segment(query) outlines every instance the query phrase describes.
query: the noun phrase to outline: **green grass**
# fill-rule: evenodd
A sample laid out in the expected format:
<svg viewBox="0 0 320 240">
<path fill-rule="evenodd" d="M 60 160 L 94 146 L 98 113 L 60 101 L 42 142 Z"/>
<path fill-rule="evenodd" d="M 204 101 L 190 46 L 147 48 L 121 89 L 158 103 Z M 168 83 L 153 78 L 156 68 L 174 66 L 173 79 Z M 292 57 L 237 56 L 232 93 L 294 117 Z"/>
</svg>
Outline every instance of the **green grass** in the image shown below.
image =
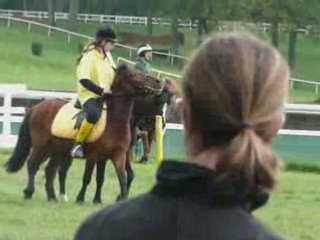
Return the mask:
<svg viewBox="0 0 320 240">
<path fill-rule="evenodd" d="M 291 171 L 303 172 L 312 173 L 320 173 L 320 166 L 319 162 L 312 163 L 294 162 L 286 162 L 285 167 L 286 170 Z"/>
<path fill-rule="evenodd" d="M 1 71 L 0 78 L 1 83 L 23 83 L 27 84 L 29 88 L 38 89 L 67 90 L 71 90 L 75 88 L 75 83 L 73 74 L 75 66 L 75 59 L 78 53 L 77 45 L 76 43 L 68 44 L 63 35 L 59 34 L 55 34 L 55 37 L 51 38 L 46 37 L 39 29 L 35 32 L 36 28 L 30 33 L 27 32 L 26 28 L 18 25 L 9 29 L 2 25 L 0 26 L 0 36 L 6 36 L 0 38 L 0 42 L 1 56 L 0 61 Z M 31 53 L 31 44 L 33 41 L 40 42 L 44 45 L 44 51 L 43 56 L 39 57 L 33 56 Z"/>
<path fill-rule="evenodd" d="M 23 83 L 27 84 L 29 88 L 36 89 L 63 90 L 75 90 L 75 61 L 79 53 L 79 43 L 83 44 L 83 40 L 72 38 L 71 43 L 67 43 L 65 34 L 53 32 L 53 37 L 49 38 L 46 35 L 48 31 L 33 26 L 30 34 L 27 30 L 27 25 L 13 22 L 11 28 L 6 28 L 6 22 L 0 20 L 0 50 L 1 54 L 0 63 L 1 68 L 0 75 L 0 83 Z M 292 75 L 295 77 L 315 81 L 320 81 L 320 68 L 318 67 L 320 63 L 320 42 L 319 38 L 300 35 L 297 47 L 297 61 L 296 68 Z M 314 88 L 297 85 L 291 93 L 290 102 L 314 102 L 317 97 L 314 92 Z M 183 29 L 182 31 L 185 35 L 185 44 L 180 50 L 180 54 L 188 56 L 197 45 L 196 30 Z M 154 58 L 153 66 L 158 69 L 172 72 L 178 74 L 182 74 L 182 67 L 170 66 L 165 59 Z M 145 33 L 146 30 L 144 26 L 132 26 L 118 24 L 114 26 L 118 32 L 126 31 L 130 32 Z M 39 57 L 32 56 L 30 48 L 32 41 L 40 42 L 44 44 L 44 52 L 43 56 Z M 99 24 L 95 23 L 87 23 L 78 26 L 78 31 L 92 36 Z M 286 56 L 287 48 L 287 36 L 281 33 L 281 40 L 280 49 Z M 170 33 L 170 29 L 166 27 L 155 26 L 154 31 L 155 35 Z M 115 59 L 119 56 L 123 56 L 128 58 L 128 51 L 123 49 L 116 49 L 113 54 Z M 269 35 L 259 33 L 260 37 L 269 41 Z M 66 23 L 58 21 L 58 26 L 66 28 Z M 153 46 L 157 48 L 170 48 L 170 46 Z"/>
<path fill-rule="evenodd" d="M 320 179 L 320 175 L 307 173 L 285 172 L 282 177 L 281 184 L 277 192 L 266 207 L 258 211 L 256 215 L 265 223 L 284 237 L 291 240 L 314 240 L 319 239 L 320 230 L 319 226 L 320 222 L 320 191 L 319 187 Z"/>
<path fill-rule="evenodd" d="M 67 187 L 70 199 L 70 203 L 50 203 L 46 202 L 44 187 L 44 177 L 43 166 L 40 170 L 36 179 L 36 191 L 33 199 L 25 202 L 22 198 L 22 190 L 25 186 L 26 180 L 26 173 L 25 168 L 17 174 L 9 175 L 1 167 L 0 172 L 0 239 L 5 240 L 35 239 L 40 240 L 44 239 L 49 240 L 57 239 L 61 240 L 66 239 L 71 239 L 77 227 L 83 219 L 91 213 L 102 208 L 106 205 L 113 203 L 119 190 L 118 186 L 118 182 L 111 164 L 108 164 L 106 175 L 106 180 L 103 192 L 104 206 L 94 206 L 91 202 L 95 185 L 93 180 L 87 195 L 87 203 L 80 206 L 74 203 L 74 200 L 81 184 L 82 173 L 84 164 L 82 161 L 75 161 L 68 176 Z M 288 239 L 293 240 L 316 240 L 320 234 L 320 230 L 319 226 L 320 222 L 320 175 L 308 173 L 289 172 L 285 172 L 282 177 L 280 186 L 268 205 L 254 214 L 272 229 Z M 132 186 L 131 197 L 147 191 L 153 186 L 156 168 L 155 164 L 139 165 L 135 163 L 134 167 L 136 174 L 136 178 Z M 9 151 L 0 151 L 0 166 L 8 159 Z"/>
<path fill-rule="evenodd" d="M 111 163 L 109 163 L 107 168 L 105 185 L 103 189 L 103 195 L 104 205 L 98 206 L 92 204 L 95 185 L 95 179 L 93 178 L 90 188 L 87 194 L 87 203 L 80 206 L 74 203 L 76 195 L 81 186 L 84 162 L 77 160 L 73 165 L 68 176 L 67 187 L 70 199 L 70 203 L 47 203 L 44 188 L 44 168 L 40 169 L 36 178 L 36 190 L 34 197 L 31 201 L 24 201 L 22 197 L 22 191 L 26 183 L 26 171 L 25 167 L 18 174 L 8 175 L 2 167 L 0 169 L 0 240 L 27 240 L 35 239 L 40 240 L 67 239 L 71 239 L 77 227 L 86 216 L 99 209 L 114 202 L 119 191 L 118 182 Z M 155 166 L 150 164 L 145 166 L 139 165 L 135 166 L 137 174 L 136 180 L 132 187 L 132 192 L 131 197 L 150 189 L 154 182 Z M 8 157 L 7 153 L 2 152 L 0 155 L 0 167 L 4 164 Z"/>
</svg>

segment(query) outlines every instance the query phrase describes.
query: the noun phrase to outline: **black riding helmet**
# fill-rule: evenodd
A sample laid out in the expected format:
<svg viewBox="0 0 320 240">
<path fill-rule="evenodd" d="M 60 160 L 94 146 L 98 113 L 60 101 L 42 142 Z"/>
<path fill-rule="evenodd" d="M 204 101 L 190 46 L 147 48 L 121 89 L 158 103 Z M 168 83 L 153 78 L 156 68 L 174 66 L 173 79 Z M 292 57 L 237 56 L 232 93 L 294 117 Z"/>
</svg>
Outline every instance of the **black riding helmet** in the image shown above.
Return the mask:
<svg viewBox="0 0 320 240">
<path fill-rule="evenodd" d="M 117 42 L 116 34 L 114 30 L 110 27 L 101 27 L 103 28 L 99 28 L 96 33 L 96 40 L 104 40 L 109 41 L 115 43 L 113 42 Z"/>
</svg>

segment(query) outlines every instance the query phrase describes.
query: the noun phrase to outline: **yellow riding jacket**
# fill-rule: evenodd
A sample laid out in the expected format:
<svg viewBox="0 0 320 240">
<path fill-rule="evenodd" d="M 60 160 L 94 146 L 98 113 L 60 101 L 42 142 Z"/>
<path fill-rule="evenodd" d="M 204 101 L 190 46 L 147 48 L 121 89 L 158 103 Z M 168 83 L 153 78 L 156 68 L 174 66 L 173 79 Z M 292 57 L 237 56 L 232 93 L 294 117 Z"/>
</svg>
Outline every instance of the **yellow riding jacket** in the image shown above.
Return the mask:
<svg viewBox="0 0 320 240">
<path fill-rule="evenodd" d="M 97 98 L 98 95 L 85 88 L 80 82 L 81 79 L 87 79 L 91 81 L 96 85 L 104 89 L 110 90 L 113 80 L 115 76 L 115 73 L 112 67 L 112 63 L 106 59 L 104 55 L 94 48 L 87 50 L 82 57 L 78 65 L 76 70 L 77 84 L 77 91 L 80 101 L 82 105 L 91 98 Z"/>
</svg>

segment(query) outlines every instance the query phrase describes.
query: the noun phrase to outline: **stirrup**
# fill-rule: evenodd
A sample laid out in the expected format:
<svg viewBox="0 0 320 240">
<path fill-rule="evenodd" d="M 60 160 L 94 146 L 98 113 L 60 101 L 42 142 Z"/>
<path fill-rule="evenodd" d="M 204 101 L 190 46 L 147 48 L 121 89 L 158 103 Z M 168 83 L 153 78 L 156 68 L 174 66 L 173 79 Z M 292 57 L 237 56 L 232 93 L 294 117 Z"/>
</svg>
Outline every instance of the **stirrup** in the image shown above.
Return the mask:
<svg viewBox="0 0 320 240">
<path fill-rule="evenodd" d="M 71 152 L 71 156 L 74 158 L 79 158 L 83 159 L 84 158 L 84 154 L 82 145 L 81 144 L 77 144 L 72 148 Z"/>
</svg>

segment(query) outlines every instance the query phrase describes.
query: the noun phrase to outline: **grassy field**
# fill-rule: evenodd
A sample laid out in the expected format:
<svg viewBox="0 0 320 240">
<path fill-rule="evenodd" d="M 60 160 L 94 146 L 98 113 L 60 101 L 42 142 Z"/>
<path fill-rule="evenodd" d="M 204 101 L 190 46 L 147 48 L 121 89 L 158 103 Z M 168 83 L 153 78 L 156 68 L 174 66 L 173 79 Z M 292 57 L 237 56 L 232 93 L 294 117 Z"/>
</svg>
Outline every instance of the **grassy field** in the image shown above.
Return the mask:
<svg viewBox="0 0 320 240">
<path fill-rule="evenodd" d="M 36 179 L 36 191 L 34 197 L 31 201 L 24 201 L 22 198 L 22 190 L 25 186 L 26 180 L 26 173 L 25 168 L 17 174 L 13 175 L 8 175 L 2 167 L 0 170 L 0 240 L 27 240 L 35 239 L 40 240 L 44 239 L 49 240 L 57 239 L 61 240 L 66 239 L 71 239 L 78 225 L 88 214 L 114 202 L 118 191 L 118 183 L 112 166 L 109 163 L 106 175 L 106 181 L 103 193 L 104 206 L 96 206 L 91 203 L 95 183 L 91 186 L 87 196 L 87 203 L 80 206 L 73 202 L 80 187 L 83 165 L 82 161 L 76 161 L 71 168 L 67 185 L 70 199 L 70 203 L 50 203 L 46 202 L 44 187 L 44 176 L 43 167 L 39 172 Z M 254 214 L 272 229 L 278 232 L 287 239 L 294 240 L 314 240 L 319 239 L 320 233 L 320 191 L 319 187 L 320 183 L 320 175 L 307 173 L 291 172 L 285 172 L 282 177 L 281 185 L 275 195 L 267 206 Z M 151 188 L 154 182 L 154 175 L 157 167 L 153 164 L 141 165 L 135 164 L 134 167 L 136 173 L 136 177 L 132 188 L 131 197 L 144 192 Z M 9 152 L 0 152 L 0 166 L 4 163 L 8 157 Z"/>
<path fill-rule="evenodd" d="M 54 33 L 52 38 L 46 36 L 47 32 L 42 29 L 32 28 L 31 34 L 27 30 L 27 26 L 16 23 L 12 23 L 12 28 L 7 28 L 5 22 L 0 21 L 0 50 L 1 54 L 0 63 L 1 68 L 0 77 L 0 83 L 26 83 L 29 88 L 38 89 L 63 90 L 75 90 L 74 72 L 75 66 L 75 60 L 79 54 L 79 43 L 83 44 L 83 41 L 73 37 L 71 43 L 67 43 L 65 35 L 60 33 Z M 320 81 L 320 68 L 318 67 L 320 63 L 320 40 L 309 37 L 305 37 L 301 35 L 298 42 L 297 49 L 297 65 L 293 75 L 295 77 L 315 81 Z M 290 93 L 290 102 L 313 102 L 318 98 L 314 92 L 314 88 L 297 85 L 297 89 Z M 181 49 L 181 55 L 188 56 L 195 47 L 197 40 L 195 31 L 186 30 L 182 30 L 185 35 L 186 42 L 185 46 Z M 157 59 L 154 63 L 154 67 L 164 70 L 179 74 L 182 72 L 181 68 L 168 65 L 166 61 Z M 31 42 L 40 42 L 44 44 L 44 52 L 43 56 L 39 57 L 32 56 L 30 49 Z M 114 25 L 118 32 L 127 31 L 145 33 L 145 28 L 141 26 Z M 92 36 L 98 24 L 89 23 L 80 25 L 79 24 L 78 31 Z M 115 60 L 118 56 L 128 57 L 128 50 L 118 49 L 113 52 Z M 281 37 L 281 50 L 286 56 L 287 37 L 284 33 Z M 157 34 L 169 33 L 169 28 L 161 27 L 155 27 L 154 32 Z M 269 36 L 266 34 L 260 34 L 262 38 L 268 40 Z M 58 26 L 66 27 L 64 22 L 58 22 Z"/>
<path fill-rule="evenodd" d="M 28 33 L 26 25 L 15 23 L 11 28 L 7 28 L 0 20 L 0 36 L 6 36 L 0 38 L 0 50 L 1 54 L 0 63 L 1 68 L 0 77 L 0 83 L 23 83 L 27 84 L 29 88 L 36 89 L 63 90 L 75 90 L 75 68 L 76 60 L 80 53 L 79 46 L 85 44 L 86 40 L 76 38 L 72 38 L 71 43 L 68 43 L 65 35 L 61 33 L 54 33 L 52 38 L 46 37 L 47 31 L 40 28 L 34 28 Z M 31 42 L 41 42 L 44 46 L 43 56 L 39 57 L 31 55 Z M 129 51 L 122 49 L 115 49 L 113 55 L 115 60 L 120 56 L 129 57 Z M 177 69 L 166 65 L 163 60 L 157 66 L 158 69 L 179 73 Z"/>
</svg>

